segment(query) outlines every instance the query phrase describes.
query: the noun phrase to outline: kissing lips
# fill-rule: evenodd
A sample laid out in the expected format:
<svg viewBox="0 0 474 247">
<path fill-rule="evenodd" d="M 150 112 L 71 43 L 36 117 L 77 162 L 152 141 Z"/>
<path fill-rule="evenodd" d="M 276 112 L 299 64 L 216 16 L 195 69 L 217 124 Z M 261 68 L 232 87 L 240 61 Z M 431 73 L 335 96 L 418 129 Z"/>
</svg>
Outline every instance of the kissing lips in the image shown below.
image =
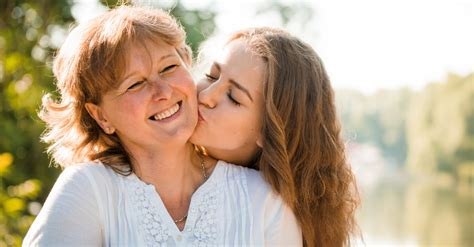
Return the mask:
<svg viewBox="0 0 474 247">
<path fill-rule="evenodd" d="M 200 110 L 198 108 L 198 120 L 201 121 L 205 121 L 205 120 L 202 115 Z"/>
</svg>

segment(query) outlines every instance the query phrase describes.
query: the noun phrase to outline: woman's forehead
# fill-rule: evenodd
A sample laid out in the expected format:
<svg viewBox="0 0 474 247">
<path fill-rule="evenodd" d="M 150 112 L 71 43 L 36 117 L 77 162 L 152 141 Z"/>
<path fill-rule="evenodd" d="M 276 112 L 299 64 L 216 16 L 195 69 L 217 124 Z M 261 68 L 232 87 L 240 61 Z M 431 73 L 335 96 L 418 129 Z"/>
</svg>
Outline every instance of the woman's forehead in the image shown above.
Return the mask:
<svg viewBox="0 0 474 247">
<path fill-rule="evenodd" d="M 161 40 L 150 40 L 148 41 L 142 41 L 132 42 L 129 44 L 128 51 L 125 57 L 126 63 L 125 73 L 131 70 L 135 70 L 143 67 L 144 66 L 150 66 L 152 67 L 163 60 L 175 57 L 180 57 L 175 47 Z"/>
</svg>

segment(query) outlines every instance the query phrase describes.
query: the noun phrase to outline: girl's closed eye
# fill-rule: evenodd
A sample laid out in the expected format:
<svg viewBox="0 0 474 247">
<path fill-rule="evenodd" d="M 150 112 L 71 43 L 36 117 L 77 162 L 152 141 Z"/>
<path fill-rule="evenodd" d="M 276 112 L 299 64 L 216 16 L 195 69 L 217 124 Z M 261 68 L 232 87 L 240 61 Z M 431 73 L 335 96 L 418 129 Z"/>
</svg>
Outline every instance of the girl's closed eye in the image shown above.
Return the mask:
<svg viewBox="0 0 474 247">
<path fill-rule="evenodd" d="M 240 102 L 235 99 L 232 95 L 232 90 L 229 90 L 227 94 L 228 97 L 231 102 L 236 105 L 239 106 L 241 105 Z"/>
<path fill-rule="evenodd" d="M 209 82 L 213 82 L 218 80 L 218 77 L 212 76 L 211 74 L 207 74 L 206 72 L 205 76 L 206 78 Z"/>
</svg>

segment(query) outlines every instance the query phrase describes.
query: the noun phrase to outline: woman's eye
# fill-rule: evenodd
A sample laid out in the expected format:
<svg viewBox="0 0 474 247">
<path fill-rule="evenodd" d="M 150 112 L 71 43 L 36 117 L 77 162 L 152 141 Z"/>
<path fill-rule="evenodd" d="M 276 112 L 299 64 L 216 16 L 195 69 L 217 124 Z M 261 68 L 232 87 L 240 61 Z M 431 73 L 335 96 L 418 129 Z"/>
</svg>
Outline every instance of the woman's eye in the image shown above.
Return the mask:
<svg viewBox="0 0 474 247">
<path fill-rule="evenodd" d="M 138 81 L 134 83 L 129 87 L 128 86 L 127 90 L 132 90 L 137 88 L 145 83 L 145 82 L 143 79 L 142 81 Z"/>
<path fill-rule="evenodd" d="M 175 64 L 168 66 L 163 69 L 160 73 L 161 74 L 171 72 L 175 70 L 179 65 Z"/>
<path fill-rule="evenodd" d="M 218 79 L 218 78 L 213 76 L 209 74 L 205 74 L 206 79 L 211 82 L 217 81 Z"/>
<path fill-rule="evenodd" d="M 227 94 L 228 97 L 232 103 L 238 106 L 242 105 L 239 103 L 241 102 L 238 102 L 232 95 L 230 90 Z"/>
</svg>

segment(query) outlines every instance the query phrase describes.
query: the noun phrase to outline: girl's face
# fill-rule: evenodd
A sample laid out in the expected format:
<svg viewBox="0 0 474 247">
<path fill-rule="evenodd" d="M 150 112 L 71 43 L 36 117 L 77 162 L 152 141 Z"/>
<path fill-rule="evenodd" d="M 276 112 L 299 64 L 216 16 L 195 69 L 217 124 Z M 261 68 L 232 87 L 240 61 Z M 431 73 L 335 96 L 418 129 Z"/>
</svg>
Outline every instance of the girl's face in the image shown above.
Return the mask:
<svg viewBox="0 0 474 247">
<path fill-rule="evenodd" d="M 263 98 L 262 94 L 265 65 L 262 58 L 252 53 L 245 42 L 237 39 L 229 43 L 207 73 L 205 78 L 198 83 L 198 106 L 199 120 L 191 139 L 192 143 L 205 147 L 209 155 L 215 158 L 242 165 L 250 161 L 256 153 L 261 145 L 261 132 L 263 104 Z"/>
<path fill-rule="evenodd" d="M 132 45 L 130 54 L 128 59 L 129 65 L 125 72 L 123 80 L 119 83 L 117 88 L 111 90 L 104 95 L 100 104 L 96 105 L 89 103 L 86 106 L 89 112 L 102 128 L 107 132 L 107 128 L 114 130 L 126 148 L 132 152 L 138 149 L 155 150 L 160 147 L 174 147 L 172 143 L 185 143 L 190 137 L 197 122 L 197 108 L 196 87 L 185 63 L 181 58 L 174 47 L 162 41 L 156 42 L 146 42 L 142 44 L 138 42 Z"/>
</svg>

